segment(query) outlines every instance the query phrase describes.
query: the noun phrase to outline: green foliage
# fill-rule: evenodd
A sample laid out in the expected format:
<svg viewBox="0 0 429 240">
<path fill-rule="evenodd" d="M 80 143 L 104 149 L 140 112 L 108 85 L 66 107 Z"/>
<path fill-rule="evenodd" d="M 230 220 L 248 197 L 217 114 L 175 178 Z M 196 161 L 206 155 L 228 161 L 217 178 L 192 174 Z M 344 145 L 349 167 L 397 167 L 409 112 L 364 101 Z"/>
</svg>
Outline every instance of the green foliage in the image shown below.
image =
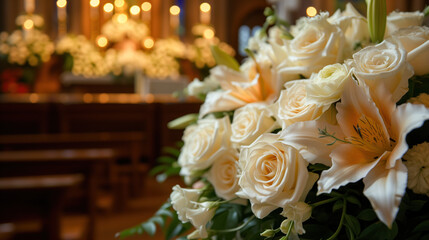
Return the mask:
<svg viewBox="0 0 429 240">
<path fill-rule="evenodd" d="M 170 147 L 164 147 L 163 150 L 164 155 L 158 158 L 157 160 L 159 164 L 159 165 L 153 168 L 150 172 L 151 175 L 156 175 L 156 178 L 158 182 L 164 182 L 168 177 L 173 176 L 179 175 L 180 171 L 180 166 L 177 162 L 177 160 L 180 154 L 180 149 L 183 145 L 183 142 L 179 142 L 176 144 L 178 148 Z"/>
<path fill-rule="evenodd" d="M 417 97 L 419 94 L 424 93 L 429 93 L 429 73 L 425 75 L 418 76 L 416 75 L 414 76 L 409 79 L 408 82 L 409 91 L 403 96 L 399 102 L 399 104 L 405 103 L 408 100 L 413 97 Z"/>
<path fill-rule="evenodd" d="M 199 114 L 194 113 L 192 114 L 188 114 L 180 117 L 169 122 L 168 121 L 167 127 L 170 129 L 184 129 L 188 126 L 197 122 Z"/>
<path fill-rule="evenodd" d="M 378 43 L 382 42 L 384 37 L 386 25 L 387 18 L 386 7 L 386 0 L 368 0 L 367 3 L 367 16 L 369 31 L 372 42 L 377 43 Z"/>
<path fill-rule="evenodd" d="M 261 29 L 259 33 L 261 37 L 265 37 L 267 33 L 268 28 L 271 26 L 276 26 L 282 29 L 283 31 L 282 38 L 288 40 L 293 39 L 293 35 L 289 32 L 290 24 L 277 16 L 277 10 L 274 8 L 267 7 L 264 11 L 264 15 L 266 16 L 266 20 Z"/>
</svg>

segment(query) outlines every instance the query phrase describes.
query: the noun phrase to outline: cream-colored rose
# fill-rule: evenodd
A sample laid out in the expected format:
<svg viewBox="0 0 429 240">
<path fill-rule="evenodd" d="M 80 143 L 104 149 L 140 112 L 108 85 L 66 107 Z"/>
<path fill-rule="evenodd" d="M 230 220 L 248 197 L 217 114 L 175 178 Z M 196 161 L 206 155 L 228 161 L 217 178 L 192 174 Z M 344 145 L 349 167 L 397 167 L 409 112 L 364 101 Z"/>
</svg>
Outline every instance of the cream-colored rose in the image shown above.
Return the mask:
<svg viewBox="0 0 429 240">
<path fill-rule="evenodd" d="M 345 65 L 337 64 L 330 65 L 326 66 L 317 74 L 313 74 L 309 81 L 306 81 L 307 100 L 320 103 L 329 104 L 333 103 L 339 100 L 343 91 L 344 86 L 346 82 L 351 80 L 351 75 L 349 69 Z"/>
<path fill-rule="evenodd" d="M 250 199 L 252 211 L 257 217 L 262 219 L 274 210 L 299 201 L 303 201 L 317 178 L 317 174 L 310 173 L 306 170 L 308 164 L 302 157 L 296 149 L 278 141 L 278 135 L 266 133 L 262 135 L 254 142 L 248 146 L 243 146 L 240 153 L 239 162 L 241 172 L 239 180 L 239 184 L 242 189 L 236 194 L 244 199 Z"/>
<path fill-rule="evenodd" d="M 299 75 L 309 78 L 311 74 L 317 72 L 325 66 L 339 62 L 342 58 L 344 42 L 344 35 L 340 28 L 334 25 L 331 25 L 327 20 L 328 14 L 322 12 L 322 14 L 304 21 L 302 29 L 297 33 L 292 40 L 286 40 L 284 46 L 276 50 L 275 53 L 279 55 L 278 59 L 284 59 L 278 64 L 277 69 L 279 76 L 284 82 L 299 79 Z M 279 56 L 285 56 L 284 58 Z"/>
<path fill-rule="evenodd" d="M 198 189 L 188 189 L 182 188 L 178 185 L 173 187 L 173 189 L 170 198 L 173 209 L 175 209 L 178 215 L 179 221 L 180 219 L 183 223 L 190 222 L 197 229 L 190 237 L 190 239 L 199 238 L 207 238 L 208 236 L 205 225 L 213 218 L 216 209 L 215 205 L 211 202 L 198 202 L 199 197 L 202 191 Z"/>
<path fill-rule="evenodd" d="M 351 58 L 352 55 L 359 46 L 365 46 L 369 44 L 370 38 L 367 20 L 355 9 L 351 3 L 347 3 L 344 11 L 338 10 L 327 20 L 332 24 L 334 24 L 340 27 L 344 33 L 345 37 L 345 43 L 343 59 Z"/>
<path fill-rule="evenodd" d="M 429 108 L 429 94 L 425 93 L 422 93 L 420 94 L 416 97 L 409 99 L 408 102 L 415 104 L 422 104 L 426 106 L 426 108 Z"/>
<path fill-rule="evenodd" d="M 315 120 L 319 118 L 330 106 L 330 102 L 329 104 L 318 103 L 313 101 L 308 101 L 307 96 L 306 88 L 306 84 L 308 80 L 295 80 L 285 84 L 286 89 L 282 91 L 279 97 L 275 103 L 271 107 L 271 108 L 276 119 L 283 128 L 284 128 L 296 122 Z"/>
<path fill-rule="evenodd" d="M 399 29 L 414 26 L 421 26 L 423 22 L 424 18 L 424 14 L 423 13 L 418 11 L 412 12 L 397 12 L 395 11 L 390 13 L 387 17 L 386 28 L 385 38 L 389 36 Z"/>
<path fill-rule="evenodd" d="M 396 103 L 408 90 L 408 80 L 413 74 L 412 66 L 406 61 L 407 55 L 406 51 L 398 45 L 384 40 L 383 42 L 374 46 L 370 46 L 363 49 L 353 55 L 353 60 L 348 61 L 349 66 L 353 67 L 353 73 L 359 81 L 364 82 L 369 86 L 370 90 L 374 90 L 378 86 L 383 86 L 382 88 L 386 89 L 392 93 L 392 98 Z"/>
<path fill-rule="evenodd" d="M 423 142 L 423 143 L 416 145 L 407 152 L 403 157 L 404 160 L 407 160 L 403 163 L 407 166 L 408 172 L 408 179 L 407 183 L 408 187 L 416 193 L 421 194 L 425 194 L 429 196 L 429 142 Z"/>
<path fill-rule="evenodd" d="M 426 66 L 429 61 L 429 46 L 427 46 L 429 41 L 429 28 L 425 26 L 412 26 L 414 27 L 404 28 L 399 30 L 395 32 L 386 40 L 396 43 L 404 48 L 408 53 L 407 61 L 413 66 L 414 72 L 417 75 L 424 75 L 429 73 L 429 68 Z"/>
<path fill-rule="evenodd" d="M 217 159 L 215 161 L 209 171 L 207 178 L 213 186 L 215 190 L 216 195 L 226 200 L 231 200 L 238 197 L 235 194 L 240 188 L 238 184 L 238 152 L 232 149 L 226 152 Z"/>
<path fill-rule="evenodd" d="M 231 125 L 231 142 L 237 146 L 246 145 L 250 144 L 263 133 L 270 132 L 277 127 L 276 121 L 272 118 L 272 114 L 268 108 L 266 104 L 260 103 L 252 103 L 245 106 L 236 110 L 234 114 L 233 121 Z"/>
<path fill-rule="evenodd" d="M 228 116 L 221 119 L 200 119 L 196 125 L 188 126 L 185 130 L 182 139 L 185 142 L 178 160 L 179 165 L 182 167 L 180 173 L 183 176 L 189 176 L 193 174 L 193 172 L 206 169 L 211 166 L 215 159 L 230 147 L 230 137 L 231 133 L 230 126 L 230 122 Z"/>
</svg>

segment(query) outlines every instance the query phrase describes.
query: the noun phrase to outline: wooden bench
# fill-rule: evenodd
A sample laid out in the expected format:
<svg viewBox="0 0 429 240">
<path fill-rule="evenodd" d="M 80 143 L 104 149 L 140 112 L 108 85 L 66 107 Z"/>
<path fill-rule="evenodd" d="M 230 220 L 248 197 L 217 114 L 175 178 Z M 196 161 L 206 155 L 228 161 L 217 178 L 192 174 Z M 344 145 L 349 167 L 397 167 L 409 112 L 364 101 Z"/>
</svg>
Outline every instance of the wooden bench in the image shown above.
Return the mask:
<svg viewBox="0 0 429 240">
<path fill-rule="evenodd" d="M 42 223 L 42 227 L 39 235 L 42 239 L 55 240 L 59 240 L 61 235 L 61 230 L 60 225 L 62 213 L 62 208 L 67 191 L 71 188 L 76 186 L 84 180 L 82 174 L 63 174 L 61 175 L 49 175 L 27 176 L 0 178 L 0 223 L 9 223 L 23 220 L 40 219 Z M 15 234 L 13 231 L 11 235 Z"/>
<path fill-rule="evenodd" d="M 37 175 L 60 174 L 82 174 L 85 178 L 84 184 L 86 199 L 85 203 L 89 217 L 88 230 L 88 239 L 94 239 L 96 214 L 96 205 L 95 205 L 99 175 L 99 169 L 104 165 L 111 165 L 115 158 L 113 149 L 64 149 L 62 150 L 31 150 L 9 151 L 0 151 L 0 176 L 5 177 L 17 177 Z M 23 208 L 20 212 L 26 212 Z"/>
</svg>

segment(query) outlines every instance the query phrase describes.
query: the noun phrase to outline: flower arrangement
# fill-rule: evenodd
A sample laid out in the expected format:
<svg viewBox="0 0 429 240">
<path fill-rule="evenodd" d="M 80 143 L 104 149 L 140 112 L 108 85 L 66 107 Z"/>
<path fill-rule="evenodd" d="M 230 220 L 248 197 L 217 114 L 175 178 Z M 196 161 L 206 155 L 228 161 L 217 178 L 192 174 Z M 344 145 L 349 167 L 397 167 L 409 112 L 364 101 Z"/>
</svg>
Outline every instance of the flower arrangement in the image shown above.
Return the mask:
<svg viewBox="0 0 429 240">
<path fill-rule="evenodd" d="M 293 27 L 278 19 L 273 9 L 266 9 L 267 21 L 260 34 L 249 42 L 248 57 L 242 65 L 217 48 L 212 48 L 218 65 L 211 70 L 209 78 L 200 83 L 194 92 L 204 100 L 199 114 L 187 115 L 170 123 L 169 127 L 185 127 L 183 143 L 177 162 L 171 157 L 162 158 L 163 164 L 152 170 L 165 176 L 180 172 L 189 188 L 175 186 L 168 200 L 154 216 L 144 223 L 119 233 L 121 237 L 144 232 L 152 234 L 156 231 L 156 224 L 164 228 L 167 239 L 183 236 L 189 239 L 423 239 L 429 238 L 429 169 L 429 141 L 426 121 L 429 117 L 429 69 L 425 67 L 429 56 L 429 28 L 421 26 L 424 16 L 422 12 L 385 14 L 385 1 L 369 0 L 367 19 L 350 5 L 330 16 L 326 13 L 300 19 Z M 266 33 L 270 24 L 274 26 Z"/>
<path fill-rule="evenodd" d="M 138 22 L 132 19 L 126 19 L 125 21 L 121 21 L 117 18 L 121 15 L 116 14 L 113 18 L 105 23 L 102 28 L 101 33 L 111 42 L 120 42 L 126 39 L 130 39 L 134 41 L 139 43 L 144 40 L 145 37 L 149 35 L 149 28 L 144 23 Z"/>
<path fill-rule="evenodd" d="M 148 63 L 148 58 L 147 54 L 140 50 L 133 50 L 129 49 L 125 50 L 121 50 L 119 51 L 112 48 L 106 51 L 105 56 L 105 61 L 111 70 L 113 75 L 118 76 L 133 77 L 136 73 L 140 72 L 144 72 L 144 70 Z"/>
<path fill-rule="evenodd" d="M 64 69 L 71 72 L 76 75 L 81 75 L 87 77 L 93 77 L 107 75 L 110 71 L 109 63 L 104 60 L 104 56 L 100 52 L 85 36 L 81 35 L 76 36 L 74 35 L 67 35 L 59 40 L 56 45 L 56 53 L 60 55 L 64 56 Z"/>
</svg>

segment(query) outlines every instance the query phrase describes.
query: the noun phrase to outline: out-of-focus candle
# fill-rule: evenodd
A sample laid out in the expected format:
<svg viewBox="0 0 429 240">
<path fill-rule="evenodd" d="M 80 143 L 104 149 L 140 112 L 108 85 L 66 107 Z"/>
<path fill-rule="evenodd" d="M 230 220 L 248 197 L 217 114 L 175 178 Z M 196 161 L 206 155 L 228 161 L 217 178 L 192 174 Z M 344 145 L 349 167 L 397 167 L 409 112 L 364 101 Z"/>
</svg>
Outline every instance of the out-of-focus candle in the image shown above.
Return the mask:
<svg viewBox="0 0 429 240">
<path fill-rule="evenodd" d="M 34 13 L 35 7 L 35 0 L 24 0 L 24 10 L 27 14 L 31 14 Z"/>
<path fill-rule="evenodd" d="M 135 20 L 139 19 L 140 9 L 140 7 L 136 5 L 134 5 L 130 7 L 129 11 L 133 19 Z"/>
<path fill-rule="evenodd" d="M 104 15 L 104 19 L 105 21 L 109 20 L 112 16 L 114 7 L 112 3 L 106 3 L 105 5 L 104 3 L 103 9 Z"/>
<path fill-rule="evenodd" d="M 58 38 L 60 38 L 64 36 L 66 34 L 67 30 L 67 13 L 66 9 L 67 5 L 67 1 L 65 0 L 57 0 L 56 4 L 57 6 L 57 10 L 58 28 Z"/>
<path fill-rule="evenodd" d="M 173 34 L 177 34 L 178 28 L 180 24 L 180 20 L 179 16 L 180 12 L 180 8 L 176 5 L 174 5 L 170 7 L 170 26 L 172 30 Z"/>
<path fill-rule="evenodd" d="M 99 26 L 99 9 L 98 9 L 100 2 L 100 0 L 90 0 L 91 11 L 90 11 L 92 27 L 91 28 L 91 38 L 93 41 L 96 35 L 97 37 Z"/>
<path fill-rule="evenodd" d="M 141 6 L 142 12 L 142 21 L 146 23 L 149 27 L 150 24 L 151 16 L 151 10 L 152 6 L 150 2 L 143 2 Z"/>
<path fill-rule="evenodd" d="M 200 21 L 201 23 L 209 25 L 211 20 L 211 7 L 209 3 L 205 2 L 200 5 Z"/>
</svg>

